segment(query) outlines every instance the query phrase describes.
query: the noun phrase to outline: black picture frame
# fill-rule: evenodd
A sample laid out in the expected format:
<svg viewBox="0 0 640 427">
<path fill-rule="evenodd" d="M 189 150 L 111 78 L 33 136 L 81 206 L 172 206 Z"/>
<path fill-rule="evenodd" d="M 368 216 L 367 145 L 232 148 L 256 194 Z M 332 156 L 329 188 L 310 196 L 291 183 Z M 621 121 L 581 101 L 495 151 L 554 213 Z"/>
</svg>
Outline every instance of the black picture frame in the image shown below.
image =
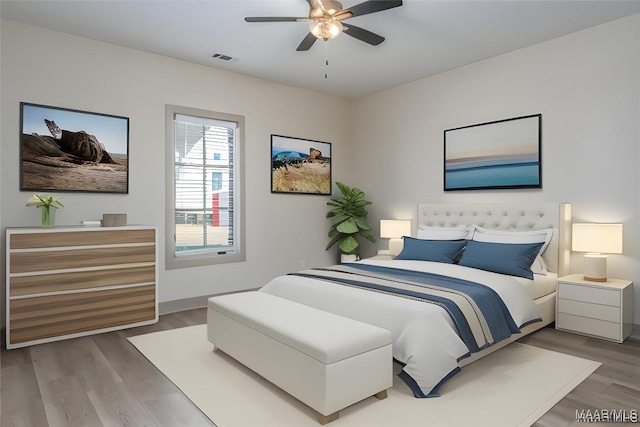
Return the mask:
<svg viewBox="0 0 640 427">
<path fill-rule="evenodd" d="M 332 187 L 332 166 L 331 143 L 314 140 L 271 134 L 271 193 L 326 195 L 331 195 Z"/>
<path fill-rule="evenodd" d="M 443 181 L 444 191 L 542 188 L 542 163 L 541 159 L 542 137 L 542 114 L 534 114 L 444 130 L 444 174 Z"/>
<path fill-rule="evenodd" d="M 128 194 L 129 184 L 129 118 L 120 116 L 45 105 L 20 102 L 20 191 L 88 192 Z M 45 120 L 55 123 L 59 129 L 55 137 Z"/>
</svg>

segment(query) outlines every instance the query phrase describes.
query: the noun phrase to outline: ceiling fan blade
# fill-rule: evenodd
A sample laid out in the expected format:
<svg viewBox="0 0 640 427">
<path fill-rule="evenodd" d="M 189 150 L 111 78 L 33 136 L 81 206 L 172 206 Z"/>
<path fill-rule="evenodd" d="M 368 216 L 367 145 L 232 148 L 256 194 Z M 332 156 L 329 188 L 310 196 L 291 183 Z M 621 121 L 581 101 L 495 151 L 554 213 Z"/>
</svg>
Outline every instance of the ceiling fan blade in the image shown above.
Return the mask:
<svg viewBox="0 0 640 427">
<path fill-rule="evenodd" d="M 307 17 L 245 17 L 245 22 L 308 22 L 311 20 Z"/>
<path fill-rule="evenodd" d="M 386 39 L 381 36 L 359 27 L 349 24 L 344 24 L 344 28 L 343 32 L 355 38 L 372 45 L 376 46 L 382 43 Z"/>
<path fill-rule="evenodd" d="M 306 51 L 310 49 L 313 45 L 317 39 L 312 33 L 307 33 L 309 34 L 305 37 L 297 48 L 296 51 Z"/>
<path fill-rule="evenodd" d="M 382 11 L 401 6 L 403 4 L 401 0 L 370 0 L 344 10 L 339 13 L 350 13 L 352 17 L 360 16 L 368 14 Z"/>
</svg>

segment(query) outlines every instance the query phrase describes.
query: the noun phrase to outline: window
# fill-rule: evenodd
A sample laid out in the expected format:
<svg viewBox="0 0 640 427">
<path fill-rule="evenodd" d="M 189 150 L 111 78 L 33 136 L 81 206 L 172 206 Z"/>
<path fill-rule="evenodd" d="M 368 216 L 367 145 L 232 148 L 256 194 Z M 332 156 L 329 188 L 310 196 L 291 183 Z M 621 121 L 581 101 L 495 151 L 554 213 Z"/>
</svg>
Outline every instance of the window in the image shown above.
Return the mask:
<svg viewBox="0 0 640 427">
<path fill-rule="evenodd" d="M 213 172 L 212 175 L 212 190 L 214 191 L 218 190 L 222 190 L 222 175 L 224 175 L 220 172 Z"/>
<path fill-rule="evenodd" d="M 166 267 L 169 269 L 231 262 L 244 261 L 244 222 L 242 197 L 243 171 L 242 152 L 244 125 L 244 117 L 183 107 L 168 105 L 166 109 L 167 178 L 166 243 Z"/>
</svg>

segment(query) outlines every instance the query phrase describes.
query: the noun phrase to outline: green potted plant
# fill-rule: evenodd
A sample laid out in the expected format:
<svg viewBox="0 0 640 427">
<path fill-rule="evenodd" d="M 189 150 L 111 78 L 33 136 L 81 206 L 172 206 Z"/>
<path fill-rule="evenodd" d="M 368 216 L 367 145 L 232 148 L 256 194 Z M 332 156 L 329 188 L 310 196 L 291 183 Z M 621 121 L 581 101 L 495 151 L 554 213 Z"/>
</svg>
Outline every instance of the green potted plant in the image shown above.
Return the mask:
<svg viewBox="0 0 640 427">
<path fill-rule="evenodd" d="M 331 228 L 328 235 L 331 239 L 325 250 L 327 250 L 337 243 L 341 254 L 355 255 L 356 259 L 359 259 L 360 253 L 360 245 L 357 238 L 359 235 L 372 242 L 377 241 L 370 232 L 371 228 L 367 221 L 367 217 L 368 213 L 366 207 L 373 203 L 364 199 L 365 193 L 357 188 L 351 188 L 341 182 L 335 182 L 342 194 L 341 196 L 333 196 L 327 205 L 334 207 L 325 216 L 331 220 Z"/>
</svg>

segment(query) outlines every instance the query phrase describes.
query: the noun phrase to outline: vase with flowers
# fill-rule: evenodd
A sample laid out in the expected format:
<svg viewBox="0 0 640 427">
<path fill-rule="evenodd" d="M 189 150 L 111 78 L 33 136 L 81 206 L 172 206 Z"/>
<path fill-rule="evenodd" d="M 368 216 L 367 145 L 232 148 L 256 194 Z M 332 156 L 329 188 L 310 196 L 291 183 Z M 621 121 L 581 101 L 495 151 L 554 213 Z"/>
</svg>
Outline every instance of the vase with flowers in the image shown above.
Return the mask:
<svg viewBox="0 0 640 427">
<path fill-rule="evenodd" d="M 41 226 L 45 228 L 49 228 L 54 226 L 54 218 L 55 210 L 65 206 L 60 201 L 61 197 L 35 194 L 27 200 L 26 206 L 35 206 L 41 208 Z"/>
</svg>

